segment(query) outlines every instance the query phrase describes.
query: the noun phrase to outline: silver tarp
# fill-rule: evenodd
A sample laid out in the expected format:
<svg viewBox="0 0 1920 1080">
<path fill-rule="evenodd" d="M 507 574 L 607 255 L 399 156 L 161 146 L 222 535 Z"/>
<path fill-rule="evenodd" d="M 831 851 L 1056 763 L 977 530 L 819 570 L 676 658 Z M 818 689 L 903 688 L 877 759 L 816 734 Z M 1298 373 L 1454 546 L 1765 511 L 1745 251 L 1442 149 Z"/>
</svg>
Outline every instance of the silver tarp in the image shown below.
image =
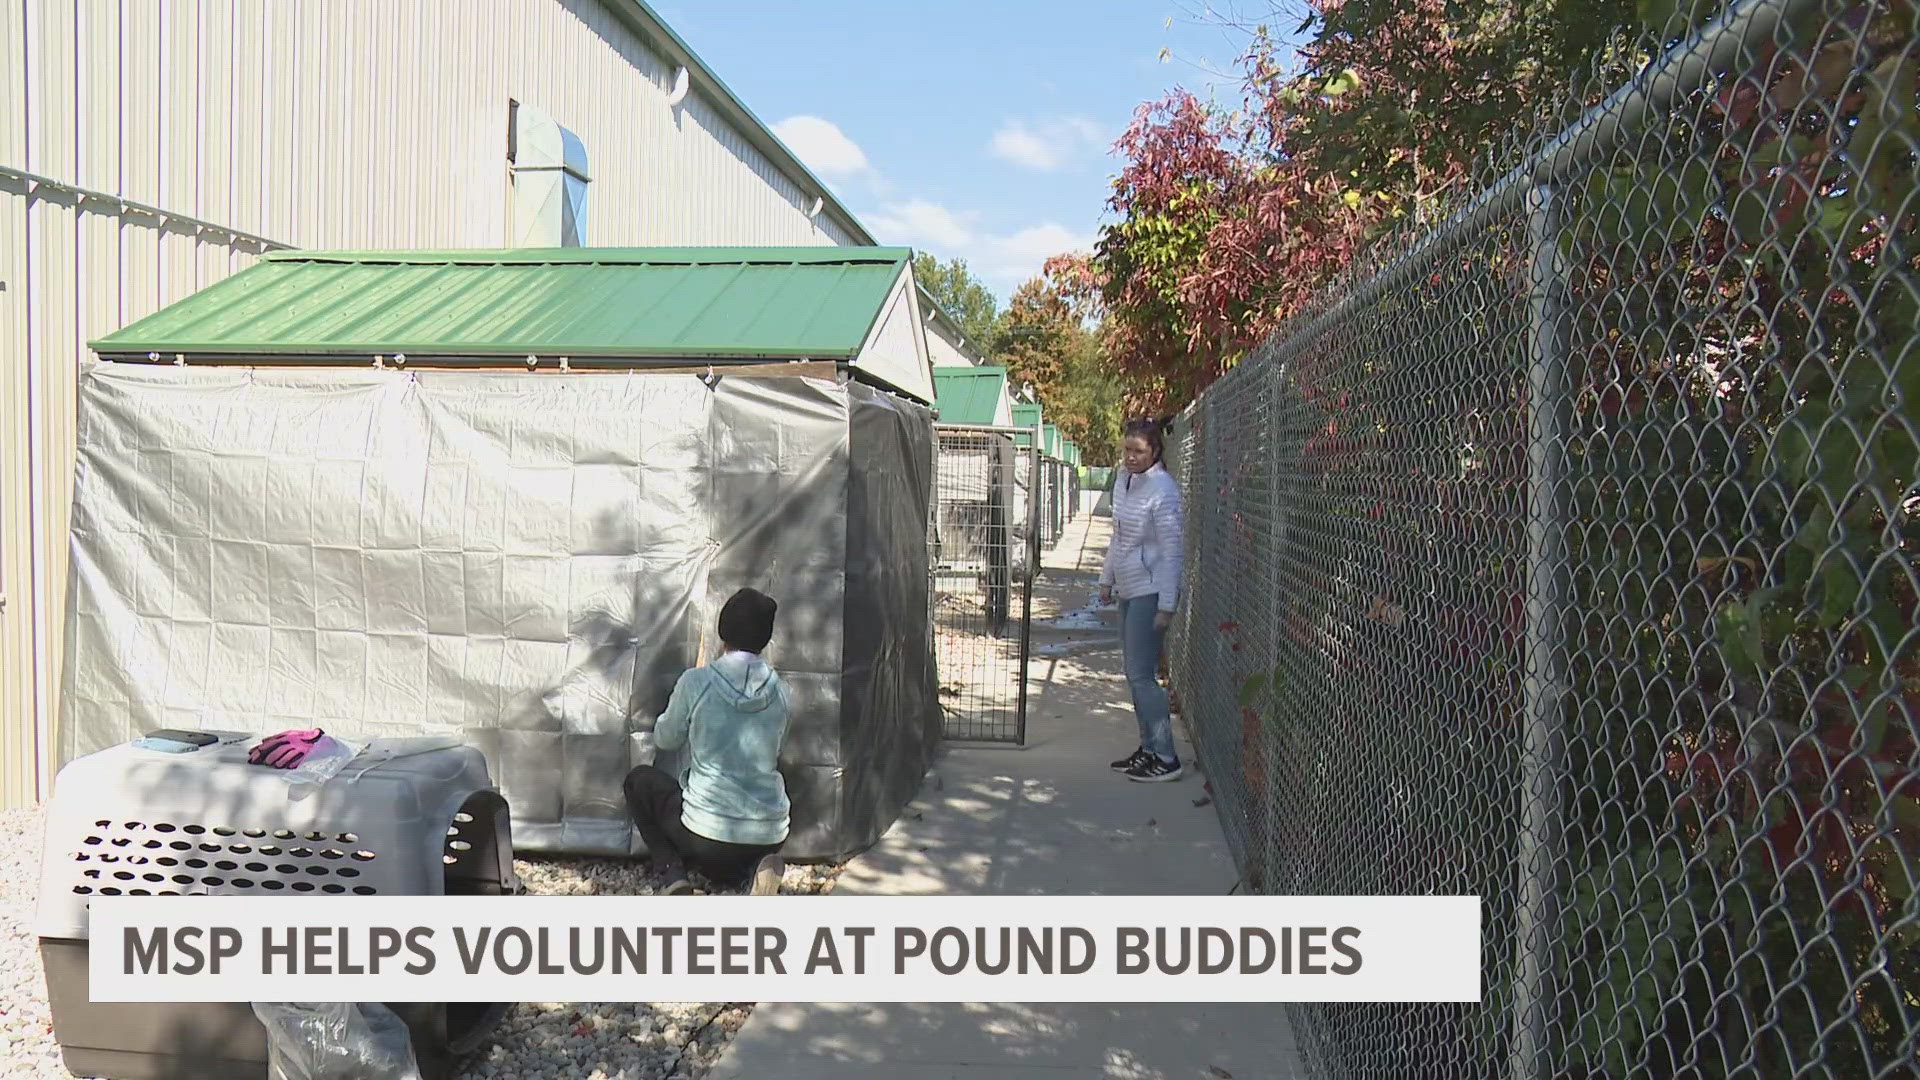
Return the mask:
<svg viewBox="0 0 1920 1080">
<path fill-rule="evenodd" d="M 512 809 L 517 847 L 581 853 L 639 853 L 621 798 L 624 771 L 653 758 L 648 735 L 680 671 L 712 652 L 718 605 L 737 587 L 753 584 L 781 602 L 777 634 L 767 656 L 792 686 L 797 714 L 782 762 L 794 803 L 793 857 L 841 856 L 876 840 L 919 784 L 940 728 L 928 630 L 925 530 L 932 477 L 932 428 L 927 410 L 857 384 L 794 378 L 721 378 L 712 388 L 693 375 L 163 367 L 93 363 L 82 372 L 61 754 L 66 761 L 160 726 L 258 730 L 319 726 L 345 737 L 455 732 L 484 751 Z"/>
</svg>

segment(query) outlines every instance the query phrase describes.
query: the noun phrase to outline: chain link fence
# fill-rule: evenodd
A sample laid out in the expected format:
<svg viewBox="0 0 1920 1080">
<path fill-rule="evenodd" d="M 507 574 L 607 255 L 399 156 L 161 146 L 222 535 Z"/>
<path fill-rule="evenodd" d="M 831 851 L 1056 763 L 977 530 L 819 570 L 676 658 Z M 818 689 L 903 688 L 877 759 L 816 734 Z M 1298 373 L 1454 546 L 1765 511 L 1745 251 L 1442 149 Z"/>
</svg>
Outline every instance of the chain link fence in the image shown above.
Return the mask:
<svg viewBox="0 0 1920 1080">
<path fill-rule="evenodd" d="M 1292 1014 L 1312 1074 L 1331 1077 L 1907 1077 L 1920 1073 L 1920 665 L 1915 656 L 1920 373 L 1915 4 L 1765 0 L 1733 5 L 1684 42 L 1622 42 L 1599 66 L 1598 93 L 1569 95 L 1572 125 L 1546 123 L 1441 226 L 1389 242 L 1182 414 L 1171 455 L 1189 503 L 1188 597 L 1173 645 L 1173 679 L 1248 890 L 1297 894 L 1478 894 L 1485 902 L 1481 1005 L 1302 1005 Z"/>
<path fill-rule="evenodd" d="M 933 620 L 945 736 L 955 740 L 1024 743 L 1032 586 L 1037 559 L 1036 526 L 1041 504 L 1017 478 L 1023 471 L 1030 475 L 1038 455 L 1030 448 L 1017 446 L 1008 429 L 938 426 L 934 506 L 929 539 L 933 582 Z"/>
</svg>

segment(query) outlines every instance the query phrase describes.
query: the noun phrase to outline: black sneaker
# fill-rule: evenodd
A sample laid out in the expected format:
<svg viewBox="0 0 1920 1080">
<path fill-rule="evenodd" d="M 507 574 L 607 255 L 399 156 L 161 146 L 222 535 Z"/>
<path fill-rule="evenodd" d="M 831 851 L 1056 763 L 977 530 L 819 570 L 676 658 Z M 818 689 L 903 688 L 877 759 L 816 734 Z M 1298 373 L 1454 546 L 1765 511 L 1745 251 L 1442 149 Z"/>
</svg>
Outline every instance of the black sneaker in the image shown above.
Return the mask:
<svg viewBox="0 0 1920 1080">
<path fill-rule="evenodd" d="M 1127 757 L 1110 763 L 1110 768 L 1117 772 L 1127 772 L 1137 766 L 1142 764 L 1152 756 L 1143 747 L 1137 749 Z"/>
<path fill-rule="evenodd" d="M 1156 755 L 1149 755 L 1148 759 L 1126 770 L 1125 775 L 1129 780 L 1139 782 L 1165 782 L 1178 780 L 1184 771 L 1178 760 L 1168 761 L 1160 758 Z"/>
<path fill-rule="evenodd" d="M 683 862 L 676 858 L 662 858 L 654 861 L 654 871 L 659 883 L 657 888 L 659 895 L 683 895 L 692 891 L 693 886 Z"/>
</svg>

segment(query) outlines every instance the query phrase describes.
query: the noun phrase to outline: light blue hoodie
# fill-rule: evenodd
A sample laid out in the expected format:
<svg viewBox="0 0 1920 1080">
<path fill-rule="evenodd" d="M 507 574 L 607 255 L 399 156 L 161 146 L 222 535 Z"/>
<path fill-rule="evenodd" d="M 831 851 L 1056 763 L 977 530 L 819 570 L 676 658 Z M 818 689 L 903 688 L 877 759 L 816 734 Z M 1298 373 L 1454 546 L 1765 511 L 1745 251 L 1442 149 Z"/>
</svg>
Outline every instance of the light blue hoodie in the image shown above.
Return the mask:
<svg viewBox="0 0 1920 1080">
<path fill-rule="evenodd" d="M 767 845 L 782 843 L 788 834 L 790 805 L 777 761 L 789 724 L 789 694 L 776 672 L 756 654 L 731 651 L 705 666 L 684 672 L 655 728 L 655 744 L 661 751 L 688 749 L 679 777 L 683 791 L 682 822 L 690 831 L 710 839 L 738 844 Z"/>
</svg>

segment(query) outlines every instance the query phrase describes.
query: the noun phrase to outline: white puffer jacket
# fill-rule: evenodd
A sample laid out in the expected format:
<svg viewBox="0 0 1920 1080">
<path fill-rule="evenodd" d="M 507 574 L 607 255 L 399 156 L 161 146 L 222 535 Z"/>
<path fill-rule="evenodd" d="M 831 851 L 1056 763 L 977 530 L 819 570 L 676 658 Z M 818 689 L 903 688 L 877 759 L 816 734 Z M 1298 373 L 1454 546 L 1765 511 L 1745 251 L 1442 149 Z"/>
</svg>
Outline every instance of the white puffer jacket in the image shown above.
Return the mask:
<svg viewBox="0 0 1920 1080">
<path fill-rule="evenodd" d="M 1129 600 L 1158 593 L 1158 609 L 1170 612 L 1177 608 L 1182 578 L 1184 511 L 1178 484 L 1164 466 L 1158 463 L 1138 476 L 1122 466 L 1116 478 L 1112 496 L 1113 539 L 1109 547 L 1100 580 L 1103 587 L 1113 587 L 1120 598 Z"/>
</svg>

